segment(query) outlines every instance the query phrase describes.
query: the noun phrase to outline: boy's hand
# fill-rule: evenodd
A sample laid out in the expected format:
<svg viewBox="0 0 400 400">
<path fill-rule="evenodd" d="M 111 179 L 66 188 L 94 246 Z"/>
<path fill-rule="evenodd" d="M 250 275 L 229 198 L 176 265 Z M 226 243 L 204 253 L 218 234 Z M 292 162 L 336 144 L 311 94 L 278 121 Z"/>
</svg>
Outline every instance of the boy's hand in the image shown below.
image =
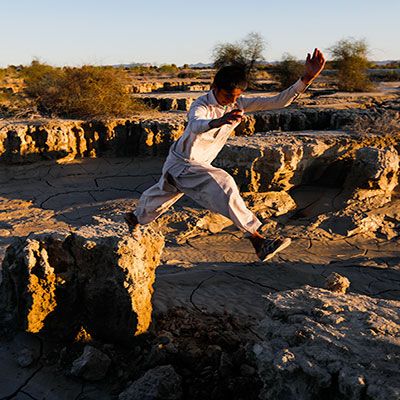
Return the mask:
<svg viewBox="0 0 400 400">
<path fill-rule="evenodd" d="M 320 73 L 323 69 L 325 65 L 325 58 L 322 52 L 317 48 L 315 48 L 312 57 L 310 53 L 308 53 L 306 60 L 304 73 L 301 79 L 305 84 L 310 84 Z"/>
<path fill-rule="evenodd" d="M 235 109 L 223 115 L 221 118 L 215 119 L 209 122 L 210 129 L 211 128 L 218 128 L 224 125 L 229 124 L 233 124 L 239 122 L 243 119 L 243 110 L 237 109 Z"/>
</svg>

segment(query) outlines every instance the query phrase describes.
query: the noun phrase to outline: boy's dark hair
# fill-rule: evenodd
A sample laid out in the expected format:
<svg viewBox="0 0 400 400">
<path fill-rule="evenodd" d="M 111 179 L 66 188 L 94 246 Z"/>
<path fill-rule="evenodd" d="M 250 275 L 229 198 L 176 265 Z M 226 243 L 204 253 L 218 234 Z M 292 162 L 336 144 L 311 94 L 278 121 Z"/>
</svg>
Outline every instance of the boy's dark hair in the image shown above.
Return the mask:
<svg viewBox="0 0 400 400">
<path fill-rule="evenodd" d="M 234 65 L 225 66 L 218 70 L 214 78 L 213 84 L 212 86 L 220 89 L 231 90 L 236 89 L 240 89 L 245 90 L 248 85 L 248 81 L 246 69 L 240 66 Z"/>
</svg>

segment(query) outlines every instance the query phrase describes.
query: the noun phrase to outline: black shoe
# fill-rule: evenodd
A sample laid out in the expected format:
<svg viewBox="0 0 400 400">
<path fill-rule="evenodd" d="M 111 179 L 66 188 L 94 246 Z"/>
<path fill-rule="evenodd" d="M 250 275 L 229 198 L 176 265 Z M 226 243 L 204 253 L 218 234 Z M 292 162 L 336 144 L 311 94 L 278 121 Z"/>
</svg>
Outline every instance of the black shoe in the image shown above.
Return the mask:
<svg viewBox="0 0 400 400">
<path fill-rule="evenodd" d="M 288 247 L 291 243 L 291 238 L 283 238 L 279 237 L 274 239 L 266 239 L 262 242 L 260 250 L 257 253 L 257 255 L 262 262 L 265 262 L 271 259 L 274 255 Z"/>
</svg>

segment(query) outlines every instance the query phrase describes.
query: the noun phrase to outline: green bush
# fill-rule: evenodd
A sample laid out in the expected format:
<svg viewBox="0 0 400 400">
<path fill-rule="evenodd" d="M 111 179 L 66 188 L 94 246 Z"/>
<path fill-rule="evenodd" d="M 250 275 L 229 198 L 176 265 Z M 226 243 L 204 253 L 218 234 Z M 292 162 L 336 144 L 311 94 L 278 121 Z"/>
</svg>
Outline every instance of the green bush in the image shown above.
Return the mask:
<svg viewBox="0 0 400 400">
<path fill-rule="evenodd" d="M 110 67 L 104 67 L 84 66 L 80 68 L 56 68 L 37 62 L 33 62 L 30 67 L 24 69 L 23 74 L 26 86 L 25 91 L 30 98 L 34 99 L 40 112 L 46 115 L 70 118 L 77 118 L 86 119 L 116 117 L 126 117 L 135 112 L 143 110 L 145 106 L 132 98 L 127 91 L 126 73 L 122 70 Z"/>
<path fill-rule="evenodd" d="M 164 64 L 158 68 L 158 72 L 165 74 L 168 74 L 173 75 L 177 74 L 179 70 L 177 66 L 174 64 Z"/>
<path fill-rule="evenodd" d="M 298 60 L 293 56 L 289 54 L 285 54 L 282 60 L 278 65 L 276 69 L 276 77 L 281 87 L 282 88 L 286 88 L 293 84 L 297 80 L 299 79 L 304 71 L 304 63 Z"/>
<path fill-rule="evenodd" d="M 339 90 L 352 92 L 359 91 L 367 91 L 372 88 L 372 84 L 367 74 L 367 70 L 369 66 L 369 62 L 367 57 L 368 53 L 368 46 L 365 40 L 357 40 L 349 38 L 351 39 L 342 39 L 329 49 L 333 57 L 333 67 L 338 70 L 337 77 L 337 85 Z"/>
</svg>

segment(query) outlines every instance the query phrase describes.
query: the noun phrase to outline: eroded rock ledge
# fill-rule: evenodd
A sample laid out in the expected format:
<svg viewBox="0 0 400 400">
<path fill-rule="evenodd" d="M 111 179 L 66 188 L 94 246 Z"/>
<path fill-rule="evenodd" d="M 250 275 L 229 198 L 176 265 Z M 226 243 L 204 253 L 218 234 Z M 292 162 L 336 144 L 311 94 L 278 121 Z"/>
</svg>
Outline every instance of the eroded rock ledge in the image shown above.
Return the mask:
<svg viewBox="0 0 400 400">
<path fill-rule="evenodd" d="M 356 177 L 375 176 L 371 169 L 371 163 L 365 163 L 361 159 L 371 159 L 376 158 L 375 169 L 383 162 L 382 166 L 389 162 L 385 157 L 390 155 L 394 169 L 398 163 L 397 151 L 400 133 L 389 135 L 369 134 L 359 135 L 341 131 L 308 131 L 306 132 L 294 132 L 259 134 L 249 137 L 236 137 L 230 139 L 217 158 L 216 164 L 231 173 L 243 191 L 263 192 L 273 190 L 288 190 L 301 184 L 314 184 L 319 182 L 327 186 L 342 186 L 348 178 L 354 180 L 354 176 L 350 178 L 352 167 L 357 169 Z M 383 151 L 387 155 L 370 154 Z M 371 148 L 368 152 L 365 148 Z"/>
<path fill-rule="evenodd" d="M 2 267 L 3 280 L 0 289 L 0 326 L 6 331 L 24 330 L 28 332 L 48 334 L 59 339 L 72 339 L 82 328 L 92 336 L 104 340 L 119 341 L 146 331 L 151 321 L 153 284 L 155 279 L 155 269 L 159 264 L 164 242 L 162 235 L 149 228 L 142 228 L 135 236 L 110 234 L 94 226 L 71 234 L 54 232 L 31 235 L 24 240 L 20 239 L 14 242 L 7 250 Z"/>
<path fill-rule="evenodd" d="M 400 399 L 399 369 L 400 357 L 400 302 L 371 298 L 367 296 L 349 294 L 345 295 L 333 293 L 326 290 L 307 286 L 300 289 L 266 295 L 266 316 L 257 330 L 261 340 L 253 348 L 258 364 L 258 373 L 264 384 L 260 399 L 290 399 L 305 400 L 321 398 L 359 400 L 363 399 L 386 400 Z"/>
<path fill-rule="evenodd" d="M 12 163 L 31 162 L 43 159 L 59 159 L 67 156 L 71 158 L 82 157 L 93 157 L 105 155 L 122 156 L 163 156 L 167 155 L 170 145 L 183 134 L 186 124 L 186 115 L 182 113 L 166 113 L 155 117 L 124 119 L 118 119 L 107 121 L 49 120 L 21 121 L 5 121 L 0 124 L 0 162 Z M 305 108 L 270 111 L 248 115 L 243 123 L 238 126 L 235 132 L 235 136 L 251 136 L 260 132 L 267 132 L 275 130 L 292 131 L 312 130 L 320 132 L 327 129 L 334 130 L 340 129 L 352 123 L 358 118 L 373 118 L 380 113 L 368 110 L 359 110 L 309 109 Z M 378 137 L 381 132 L 375 132 Z"/>
<path fill-rule="evenodd" d="M 69 120 L 46 120 L 11 122 L 0 124 L 0 161 L 7 163 L 33 162 L 43 159 L 50 159 L 90 157 L 95 157 L 104 155 L 125 156 L 133 156 L 137 155 L 148 156 L 166 155 L 172 142 L 182 135 L 185 127 L 184 115 L 167 116 L 155 119 L 121 119 L 101 122 L 97 121 L 89 122 Z"/>
</svg>

